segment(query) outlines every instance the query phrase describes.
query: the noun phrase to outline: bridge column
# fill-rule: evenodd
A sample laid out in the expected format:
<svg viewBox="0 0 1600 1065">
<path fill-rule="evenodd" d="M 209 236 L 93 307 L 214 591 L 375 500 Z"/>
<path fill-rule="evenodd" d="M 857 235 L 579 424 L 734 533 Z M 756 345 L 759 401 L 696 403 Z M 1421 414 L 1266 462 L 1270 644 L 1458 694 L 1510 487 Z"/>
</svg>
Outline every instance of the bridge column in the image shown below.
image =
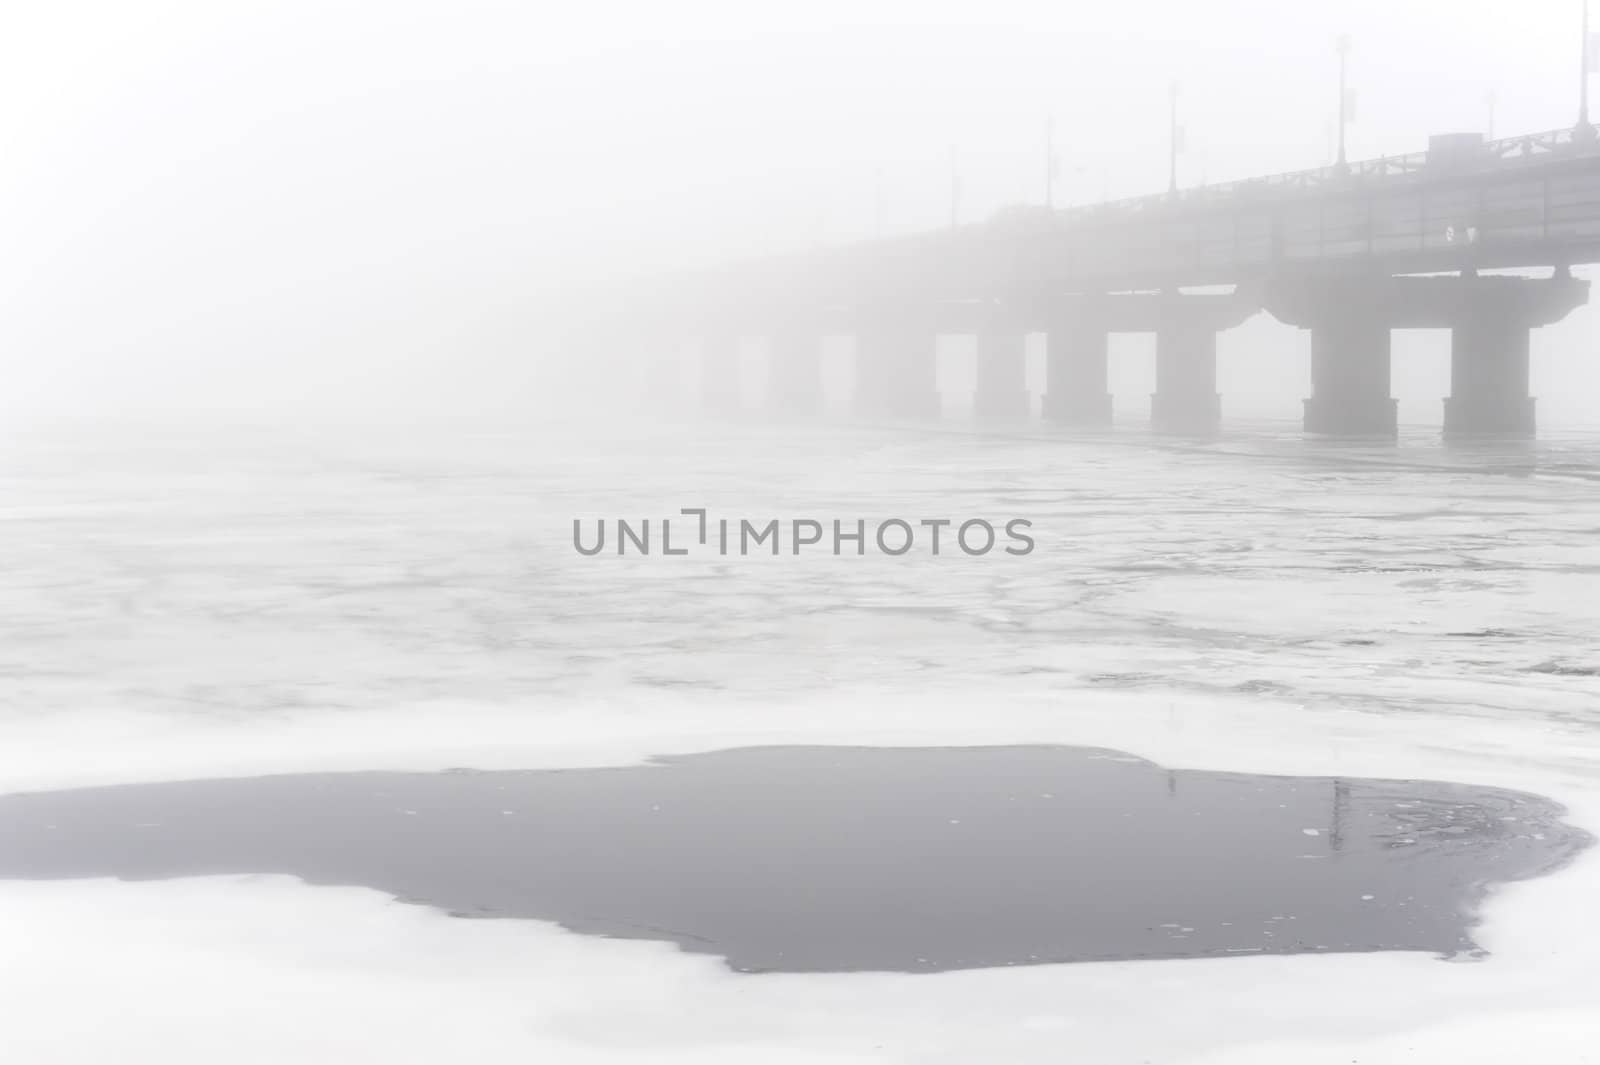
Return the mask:
<svg viewBox="0 0 1600 1065">
<path fill-rule="evenodd" d="M 1023 334 L 996 327 L 987 327 L 977 335 L 977 372 L 974 399 L 974 413 L 977 418 L 987 420 L 1023 420 L 1030 414 L 1031 400 L 1025 384 L 1025 338 Z"/>
<path fill-rule="evenodd" d="M 1157 330 L 1156 392 L 1152 396 L 1152 427 L 1158 432 L 1198 435 L 1213 434 L 1220 428 L 1221 398 L 1216 389 L 1216 354 L 1218 325 L 1185 301 L 1190 298 L 1173 295 L 1164 298 Z"/>
<path fill-rule="evenodd" d="M 1557 322 L 1588 300 L 1589 282 L 1574 279 L 1566 269 L 1549 279 L 1479 275 L 1469 270 L 1461 276 L 1392 277 L 1383 275 L 1311 274 L 1278 278 L 1268 289 L 1267 307 L 1281 321 L 1312 330 L 1314 395 L 1305 408 L 1307 431 L 1395 435 L 1394 401 L 1389 396 L 1390 330 L 1394 328 L 1448 328 L 1452 330 L 1452 394 L 1445 404 L 1445 436 L 1498 435 L 1532 436 L 1534 429 L 1534 400 L 1528 395 L 1530 337 L 1533 328 Z"/>
<path fill-rule="evenodd" d="M 650 363 L 645 375 L 645 392 L 640 398 L 642 409 L 647 412 L 658 412 L 671 408 L 683 395 L 683 362 L 681 350 L 672 352 L 679 357 L 660 359 Z"/>
<path fill-rule="evenodd" d="M 1049 329 L 1046 340 L 1046 391 L 1041 405 L 1044 419 L 1082 427 L 1109 427 L 1112 422 L 1112 397 L 1108 390 L 1108 331 L 1098 315 L 1085 313 Z"/>
<path fill-rule="evenodd" d="M 1392 338 L 1387 300 L 1390 284 L 1383 278 L 1359 278 L 1323 287 L 1313 301 L 1315 305 L 1312 317 L 1312 396 L 1305 401 L 1303 426 L 1306 433 L 1339 436 L 1378 436 L 1394 438 L 1398 435 L 1397 401 L 1391 395 Z"/>
<path fill-rule="evenodd" d="M 821 337 L 801 330 L 788 330 L 772 335 L 768 343 L 768 407 L 775 413 L 813 417 L 821 412 L 823 403 Z"/>
<path fill-rule="evenodd" d="M 1535 401 L 1530 395 L 1530 365 L 1531 327 L 1527 322 L 1501 318 L 1491 313 L 1475 313 L 1452 328 L 1451 373 L 1451 395 L 1445 400 L 1444 433 L 1447 437 L 1495 435 L 1530 437 L 1535 434 Z"/>
<path fill-rule="evenodd" d="M 1589 283 L 1575 280 L 1561 270 L 1550 280 L 1478 276 L 1469 272 L 1458 279 L 1435 279 L 1453 290 L 1451 381 L 1452 394 L 1445 402 L 1444 434 L 1448 438 L 1479 436 L 1533 436 L 1535 432 L 1535 400 L 1529 395 L 1531 334 L 1534 328 L 1559 321 L 1587 300 Z"/>
<path fill-rule="evenodd" d="M 1397 400 L 1391 397 L 1391 332 L 1386 323 L 1353 317 L 1341 320 L 1335 319 L 1312 329 L 1312 396 L 1304 400 L 1304 431 L 1313 435 L 1397 437 Z"/>
<path fill-rule="evenodd" d="M 1427 293 L 1410 285 L 1410 279 L 1398 279 L 1359 269 L 1278 277 L 1267 293 L 1267 307 L 1278 320 L 1310 331 L 1312 394 L 1304 403 L 1304 429 L 1307 433 L 1332 436 L 1396 438 L 1397 434 L 1397 402 L 1391 395 L 1392 328 L 1398 324 L 1412 324 L 1415 314 L 1425 311 Z"/>
<path fill-rule="evenodd" d="M 941 411 L 941 399 L 935 387 L 935 335 L 932 329 L 898 323 L 888 324 L 875 323 L 863 329 L 857 338 L 855 410 L 858 416 L 869 418 L 912 419 L 937 418 Z"/>
<path fill-rule="evenodd" d="M 700 365 L 700 387 L 703 409 L 715 413 L 731 413 L 739 410 L 742 405 L 742 392 L 740 368 L 740 344 L 738 335 L 716 334 L 706 337 L 702 342 Z"/>
</svg>

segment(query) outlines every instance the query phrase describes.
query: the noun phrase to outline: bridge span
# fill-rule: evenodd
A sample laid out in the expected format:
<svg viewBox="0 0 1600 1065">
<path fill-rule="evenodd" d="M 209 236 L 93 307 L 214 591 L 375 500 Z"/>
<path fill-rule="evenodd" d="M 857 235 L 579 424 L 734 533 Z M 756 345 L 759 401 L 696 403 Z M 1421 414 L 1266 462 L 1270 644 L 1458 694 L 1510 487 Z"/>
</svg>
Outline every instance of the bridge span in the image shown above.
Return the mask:
<svg viewBox="0 0 1600 1065">
<path fill-rule="evenodd" d="M 856 408 L 869 417 L 918 418 L 938 413 L 933 351 L 939 334 L 975 334 L 978 354 L 977 414 L 987 418 L 1023 418 L 1035 412 L 1023 375 L 1025 334 L 1046 336 L 1046 385 L 1037 410 L 1047 420 L 1088 427 L 1109 425 L 1108 336 L 1128 331 L 1155 334 L 1158 364 L 1150 417 L 1157 430 L 1204 434 L 1218 429 L 1223 411 L 1216 384 L 1217 335 L 1262 311 L 1311 333 L 1312 389 L 1303 409 L 1306 432 L 1335 435 L 1396 435 L 1396 404 L 1390 393 L 1390 332 L 1396 328 L 1441 328 L 1452 332 L 1451 390 L 1442 415 L 1445 435 L 1532 435 L 1536 424 L 1529 372 L 1532 333 L 1587 302 L 1589 283 L 1571 276 L 1572 266 L 1600 261 L 1600 137 L 1591 125 L 1489 142 L 1474 133 L 1435 136 L 1425 152 L 1062 210 L 1014 208 L 980 223 L 704 270 L 664 280 L 631 304 L 633 321 L 658 343 L 664 332 L 702 339 L 702 392 L 708 407 L 725 409 L 737 403 L 739 338 L 767 337 L 772 405 L 799 414 L 821 406 L 821 338 L 844 334 L 856 337 Z"/>
</svg>

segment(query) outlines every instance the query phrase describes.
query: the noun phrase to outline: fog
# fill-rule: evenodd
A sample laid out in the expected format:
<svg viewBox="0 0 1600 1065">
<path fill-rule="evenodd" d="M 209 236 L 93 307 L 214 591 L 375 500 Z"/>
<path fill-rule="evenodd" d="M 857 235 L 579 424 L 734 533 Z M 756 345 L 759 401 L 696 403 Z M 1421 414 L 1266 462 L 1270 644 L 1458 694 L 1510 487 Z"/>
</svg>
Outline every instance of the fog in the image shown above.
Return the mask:
<svg viewBox="0 0 1600 1065">
<path fill-rule="evenodd" d="M 1047 123 L 1060 159 L 1057 206 L 1162 191 L 1166 181 L 1168 83 L 1180 82 L 1184 186 L 1325 164 L 1333 154 L 1337 34 L 1352 35 L 1350 158 L 1419 151 L 1437 131 L 1487 129 L 1502 135 L 1566 127 L 1577 118 L 1579 3 L 1510 6 L 1440 0 L 1298 4 L 1257 0 L 1180 3 L 910 2 L 525 4 L 505 2 L 65 2 L 10 7 L 0 39 L 0 239 L 4 239 L 0 412 L 11 423 L 38 417 L 513 416 L 587 404 L 616 412 L 634 401 L 630 383 L 587 371 L 551 342 L 550 311 L 564 285 L 941 227 L 949 221 L 953 148 L 964 221 L 1042 198 Z M 1293 418 L 1306 391 L 1307 336 L 1263 318 L 1221 339 L 1224 411 Z M 1534 382 L 1542 423 L 1597 424 L 1593 315 L 1584 311 L 1535 335 Z M 1394 381 L 1403 419 L 1435 423 L 1449 377 L 1444 334 L 1396 334 Z M 1136 337 L 1112 347 L 1118 404 L 1144 404 L 1151 354 Z"/>
<path fill-rule="evenodd" d="M 1600 137 L 1579 136 L 1581 0 L 1128 0 L 590 0 L 11 0 L 0 26 L 0 1063 L 214 1065 L 955 1065 L 1346 1065 L 1594 1061 L 1600 945 L 1600 565 L 1600 315 L 1582 303 L 1600 260 Z M 1351 162 L 1428 153 L 1307 181 L 1214 186 L 1333 163 L 1347 34 Z M 1170 103 L 1185 141 L 1169 196 Z"/>
</svg>

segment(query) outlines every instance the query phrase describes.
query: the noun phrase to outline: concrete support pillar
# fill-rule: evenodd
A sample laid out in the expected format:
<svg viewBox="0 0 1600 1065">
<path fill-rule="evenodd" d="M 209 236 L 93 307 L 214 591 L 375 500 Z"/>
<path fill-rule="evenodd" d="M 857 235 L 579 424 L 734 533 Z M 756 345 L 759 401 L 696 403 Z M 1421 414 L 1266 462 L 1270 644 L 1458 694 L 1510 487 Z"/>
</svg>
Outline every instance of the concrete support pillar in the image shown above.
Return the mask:
<svg viewBox="0 0 1600 1065">
<path fill-rule="evenodd" d="M 1391 396 L 1392 328 L 1413 323 L 1414 316 L 1435 290 L 1425 283 L 1423 288 L 1407 287 L 1409 282 L 1359 268 L 1340 271 L 1287 275 L 1277 278 L 1267 291 L 1267 307 L 1280 321 L 1311 331 L 1311 363 L 1312 395 L 1305 400 L 1303 426 L 1307 433 L 1332 436 L 1394 438 L 1397 434 L 1397 403 Z"/>
<path fill-rule="evenodd" d="M 1548 280 L 1507 277 L 1481 277 L 1469 271 L 1458 278 L 1430 278 L 1446 295 L 1452 331 L 1452 395 L 1445 401 L 1445 437 L 1498 436 L 1532 437 L 1535 432 L 1535 400 L 1529 395 L 1531 330 L 1560 321 L 1587 301 L 1589 282 L 1573 279 L 1567 269 L 1561 268 Z"/>
<path fill-rule="evenodd" d="M 1379 436 L 1393 439 L 1397 434 L 1397 401 L 1391 397 L 1391 330 L 1385 318 L 1365 301 L 1352 299 L 1338 305 L 1331 302 L 1312 329 L 1312 396 L 1304 402 L 1304 429 L 1307 433 L 1337 436 Z"/>
<path fill-rule="evenodd" d="M 1188 312 L 1181 296 L 1173 296 L 1164 304 L 1157 332 L 1157 386 L 1152 398 L 1152 426 L 1156 431 L 1189 435 L 1209 435 L 1220 429 L 1221 399 L 1216 387 L 1217 326 L 1207 315 Z"/>
<path fill-rule="evenodd" d="M 1031 413 L 1031 399 L 1025 384 L 1025 338 L 1023 334 L 996 327 L 983 330 L 977 335 L 977 367 L 974 412 L 977 418 L 990 421 L 1023 420 Z"/>
<path fill-rule="evenodd" d="M 1395 403 L 1389 394 L 1390 330 L 1394 328 L 1450 328 L 1452 332 L 1452 394 L 1444 406 L 1446 436 L 1501 435 L 1531 436 L 1534 432 L 1534 401 L 1529 395 L 1529 354 L 1531 329 L 1559 321 L 1587 301 L 1589 284 L 1560 269 L 1551 279 L 1477 275 L 1469 270 L 1461 276 L 1394 277 L 1367 274 L 1311 273 L 1279 277 L 1268 290 L 1267 306 L 1281 321 L 1313 330 L 1313 396 L 1305 406 L 1308 432 L 1395 435 Z"/>
<path fill-rule="evenodd" d="M 742 407 L 742 390 L 740 370 L 740 345 L 738 336 L 725 334 L 714 334 L 703 339 L 701 353 L 701 394 L 703 408 L 709 412 L 721 414 L 736 412 Z"/>
<path fill-rule="evenodd" d="M 803 416 L 814 416 L 821 413 L 823 403 L 821 337 L 803 330 L 788 330 L 771 336 L 768 347 L 768 408 L 775 413 Z"/>
<path fill-rule="evenodd" d="M 647 412 L 659 412 L 675 406 L 681 401 L 684 391 L 683 370 L 683 354 L 681 350 L 672 353 L 678 357 L 658 359 L 649 363 L 645 376 L 645 392 L 640 398 L 641 409 Z"/>
<path fill-rule="evenodd" d="M 1447 437 L 1492 436 L 1532 437 L 1535 433 L 1535 400 L 1529 395 L 1531 326 L 1527 319 L 1493 313 L 1493 308 L 1469 315 L 1452 329 L 1451 394 L 1445 401 L 1444 432 Z"/>
<path fill-rule="evenodd" d="M 930 329 L 898 322 L 887 324 L 875 323 L 863 329 L 857 338 L 855 410 L 858 416 L 869 418 L 908 419 L 937 418 L 941 411 L 941 401 L 935 386 L 935 333 Z"/>
<path fill-rule="evenodd" d="M 1042 403 L 1042 414 L 1045 419 L 1073 426 L 1098 428 L 1109 427 L 1112 421 L 1112 397 L 1108 390 L 1108 331 L 1097 315 L 1084 314 L 1048 330 L 1046 341 L 1046 390 Z"/>
</svg>

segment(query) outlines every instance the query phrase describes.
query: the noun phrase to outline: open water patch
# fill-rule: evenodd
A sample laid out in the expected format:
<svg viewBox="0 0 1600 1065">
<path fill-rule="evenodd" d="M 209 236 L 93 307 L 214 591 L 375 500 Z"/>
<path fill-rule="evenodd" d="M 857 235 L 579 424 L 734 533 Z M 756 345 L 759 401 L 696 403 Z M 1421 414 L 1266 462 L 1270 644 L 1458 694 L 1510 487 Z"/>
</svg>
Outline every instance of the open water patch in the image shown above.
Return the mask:
<svg viewBox="0 0 1600 1065">
<path fill-rule="evenodd" d="M 1477 907 L 1490 886 L 1552 872 L 1593 841 L 1586 832 L 1562 822 L 1563 807 L 1537 795 L 1445 782 L 1287 777 L 1170 769 L 1118 751 L 1058 746 L 899 748 L 810 746 L 747 748 L 664 758 L 639 766 L 558 770 L 328 773 L 117 786 L 0 796 L 0 878 L 114 877 L 131 880 L 251 873 L 291 874 L 313 885 L 360 885 L 464 917 L 549 920 L 582 934 L 676 942 L 683 950 L 720 956 L 739 972 L 928 971 L 1049 963 L 1261 954 L 1400 950 L 1476 956 Z"/>
</svg>

